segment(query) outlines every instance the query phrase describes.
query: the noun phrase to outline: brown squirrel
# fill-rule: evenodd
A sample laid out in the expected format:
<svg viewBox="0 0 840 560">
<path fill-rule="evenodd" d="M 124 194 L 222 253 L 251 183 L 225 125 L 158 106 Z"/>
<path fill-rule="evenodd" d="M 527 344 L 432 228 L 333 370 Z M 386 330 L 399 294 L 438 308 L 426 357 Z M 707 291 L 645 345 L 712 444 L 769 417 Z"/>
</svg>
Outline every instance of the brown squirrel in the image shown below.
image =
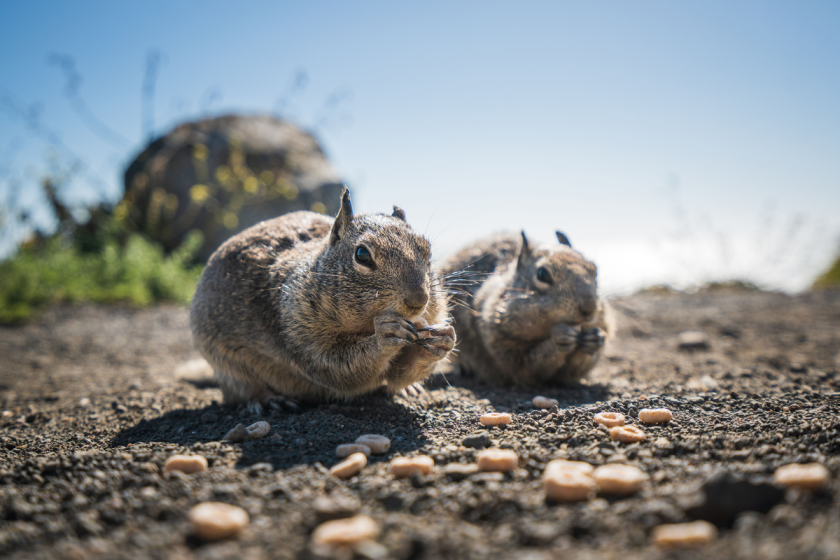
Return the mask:
<svg viewBox="0 0 840 560">
<path fill-rule="evenodd" d="M 596 364 L 613 329 L 609 306 L 597 297 L 596 266 L 572 249 L 567 236 L 556 231 L 560 245 L 531 247 L 523 231 L 521 236 L 503 234 L 481 240 L 465 248 L 444 263 L 440 272 L 452 288 L 459 290 L 452 313 L 459 340 L 457 362 L 462 371 L 473 373 L 490 382 L 521 385 L 572 384 L 583 378 Z"/>
<path fill-rule="evenodd" d="M 258 413 L 266 403 L 276 409 L 297 409 L 296 401 L 317 401 L 354 396 L 375 390 L 383 385 L 393 391 L 409 388 L 428 377 L 455 346 L 455 331 L 448 323 L 447 298 L 430 264 L 430 243 L 407 225 L 404 212 L 395 205 L 393 214 L 353 214 L 349 193 L 345 188 L 336 219 L 306 211 L 294 212 L 258 224 L 230 238 L 212 255 L 202 275 L 191 308 L 191 324 L 194 342 L 212 367 L 227 403 L 248 403 Z"/>
</svg>

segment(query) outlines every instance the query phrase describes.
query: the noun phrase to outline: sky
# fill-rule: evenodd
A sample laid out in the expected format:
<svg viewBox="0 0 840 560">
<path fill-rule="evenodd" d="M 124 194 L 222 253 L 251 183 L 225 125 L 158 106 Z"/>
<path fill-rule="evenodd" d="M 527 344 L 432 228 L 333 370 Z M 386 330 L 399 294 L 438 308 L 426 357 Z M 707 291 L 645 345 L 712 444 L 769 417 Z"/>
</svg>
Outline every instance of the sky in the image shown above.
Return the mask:
<svg viewBox="0 0 840 560">
<path fill-rule="evenodd" d="M 71 153 L 85 163 L 84 177 L 69 184 L 65 195 L 76 203 L 120 196 L 122 171 L 150 138 L 185 120 L 233 112 L 280 114 L 318 135 L 331 162 L 352 189 L 356 211 L 388 211 L 394 203 L 405 209 L 409 222 L 432 239 L 434 256 L 441 259 L 473 240 L 495 232 L 525 230 L 532 240 L 549 244 L 559 228 L 583 254 L 598 264 L 602 291 L 609 296 L 664 282 L 681 288 L 711 280 L 746 279 L 771 289 L 804 290 L 840 248 L 840 3 L 824 1 L 753 1 L 437 2 L 191 2 L 53 2 L 32 0 L 0 2 L 0 200 L 5 200 L 11 184 L 23 185 L 21 200 L 44 219 L 36 182 Z M 149 53 L 159 54 L 152 113 L 144 111 L 142 91 Z M 79 79 L 68 89 L 68 60 Z"/>
</svg>

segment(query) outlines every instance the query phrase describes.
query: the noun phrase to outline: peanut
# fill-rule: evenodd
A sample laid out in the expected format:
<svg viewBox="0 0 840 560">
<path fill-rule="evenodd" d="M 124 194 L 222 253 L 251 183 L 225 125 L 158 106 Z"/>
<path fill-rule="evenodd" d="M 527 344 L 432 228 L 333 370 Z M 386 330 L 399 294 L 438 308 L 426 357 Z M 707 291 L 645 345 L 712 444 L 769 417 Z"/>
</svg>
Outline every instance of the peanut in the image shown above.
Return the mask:
<svg viewBox="0 0 840 560">
<path fill-rule="evenodd" d="M 656 409 L 644 409 L 640 410 L 638 416 L 640 421 L 647 424 L 656 424 L 669 422 L 673 417 L 672 412 L 666 408 L 658 408 Z"/>
<path fill-rule="evenodd" d="M 337 464 L 330 469 L 330 474 L 342 479 L 348 479 L 360 472 L 367 465 L 367 458 L 364 453 L 353 453 L 343 461 Z"/>
<path fill-rule="evenodd" d="M 599 412 L 594 417 L 594 421 L 608 428 L 619 427 L 625 425 L 625 417 L 623 414 L 614 412 Z"/>
<path fill-rule="evenodd" d="M 550 409 L 554 406 L 559 406 L 559 402 L 555 399 L 548 398 L 543 396 L 535 396 L 532 401 L 534 407 L 538 409 Z"/>
<path fill-rule="evenodd" d="M 688 523 L 670 524 L 666 524 L 658 526 L 653 529 L 652 536 L 654 544 L 662 548 L 682 548 L 698 546 L 706 544 L 715 539 L 717 535 L 717 529 L 713 524 L 702 520 Z"/>
<path fill-rule="evenodd" d="M 557 459 L 549 462 L 546 468 L 569 470 L 575 470 L 590 476 L 594 469 L 592 465 L 588 463 L 580 461 L 570 461 L 562 459 Z"/>
<path fill-rule="evenodd" d="M 624 443 L 633 443 L 640 442 L 645 440 L 645 433 L 639 428 L 631 425 L 629 426 L 617 426 L 610 429 L 610 435 L 611 439 Z"/>
<path fill-rule="evenodd" d="M 382 435 L 370 434 L 359 436 L 354 443 L 365 445 L 370 449 L 371 453 L 377 455 L 386 453 L 390 448 L 390 439 Z"/>
<path fill-rule="evenodd" d="M 512 419 L 512 415 L 509 413 L 497 413 L 492 412 L 483 414 L 480 418 L 480 423 L 486 426 L 506 425 L 511 423 Z"/>
<path fill-rule="evenodd" d="M 548 463 L 543 475 L 543 483 L 546 496 L 551 500 L 561 502 L 571 502 L 587 500 L 593 495 L 596 488 L 595 481 L 578 462 L 556 460 Z"/>
<path fill-rule="evenodd" d="M 829 478 L 829 472 L 827 468 L 820 463 L 798 464 L 794 463 L 783 466 L 777 469 L 774 474 L 774 480 L 778 483 L 785 486 L 802 490 L 819 490 L 827 485 Z"/>
<path fill-rule="evenodd" d="M 357 515 L 350 518 L 327 521 L 318 526 L 312 534 L 312 542 L 317 546 L 340 547 L 348 547 L 363 541 L 375 539 L 379 533 L 379 528 L 376 522 L 366 515 Z"/>
<path fill-rule="evenodd" d="M 263 421 L 259 421 L 246 428 L 248 436 L 247 437 L 248 440 L 255 440 L 266 436 L 270 431 L 270 426 L 267 422 Z"/>
<path fill-rule="evenodd" d="M 206 471 L 208 467 L 208 462 L 206 458 L 200 455 L 193 455 L 189 456 L 183 455 L 174 455 L 165 462 L 163 469 L 164 474 L 174 471 L 179 471 L 187 474 L 191 474 Z"/>
<path fill-rule="evenodd" d="M 390 468 L 393 475 L 397 477 L 408 477 L 415 473 L 426 475 L 431 473 L 434 469 L 434 460 L 428 456 L 419 456 L 409 458 L 399 457 L 392 460 L 390 464 Z"/>
<path fill-rule="evenodd" d="M 478 456 L 477 463 L 480 470 L 486 472 L 506 472 L 514 470 L 518 465 L 518 457 L 514 451 L 510 450 L 492 448 L 481 452 Z"/>
<path fill-rule="evenodd" d="M 336 455 L 341 458 L 347 457 L 355 453 L 362 453 L 368 458 L 371 454 L 371 449 L 366 445 L 355 443 L 357 444 L 345 444 L 339 445 L 336 449 Z"/>
<path fill-rule="evenodd" d="M 620 464 L 608 464 L 595 469 L 592 475 L 597 485 L 600 492 L 605 494 L 626 495 L 637 492 L 645 482 L 649 479 L 648 475 L 639 469 L 633 466 Z"/>
<path fill-rule="evenodd" d="M 249 522 L 248 513 L 242 508 L 224 503 L 216 502 L 206 502 L 194 506 L 189 512 L 194 534 L 205 541 L 215 541 L 235 536 L 239 534 Z"/>
</svg>

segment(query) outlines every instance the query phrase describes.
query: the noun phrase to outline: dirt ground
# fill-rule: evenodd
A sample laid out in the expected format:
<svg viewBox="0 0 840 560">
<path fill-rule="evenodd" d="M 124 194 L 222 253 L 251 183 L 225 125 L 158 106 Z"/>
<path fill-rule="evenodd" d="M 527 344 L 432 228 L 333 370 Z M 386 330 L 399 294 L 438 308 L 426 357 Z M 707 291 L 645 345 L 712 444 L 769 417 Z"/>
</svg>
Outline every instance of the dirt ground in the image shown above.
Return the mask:
<svg viewBox="0 0 840 560">
<path fill-rule="evenodd" d="M 233 425 L 259 421 L 243 407 L 222 406 L 218 388 L 176 378 L 177 365 L 198 357 L 191 344 L 187 309 L 170 307 L 136 310 L 113 307 L 59 307 L 29 325 L 0 329 L 0 521 L 0 555 L 12 558 L 314 558 L 309 536 L 321 520 L 360 512 L 371 516 L 381 527 L 378 545 L 358 553 L 369 558 L 515 558 L 525 560 L 556 558 L 780 558 L 840 558 L 840 291 L 795 296 L 744 292 L 637 296 L 615 300 L 621 327 L 616 340 L 587 383 L 574 389 L 542 388 L 527 391 L 493 388 L 452 374 L 430 381 L 427 394 L 411 399 L 378 394 L 353 402 L 307 407 L 300 413 L 265 416 L 275 437 L 239 444 L 218 442 Z M 634 464 L 651 476 L 641 493 L 623 498 L 606 496 L 573 505 L 547 503 L 539 477 L 552 458 L 583 460 L 595 465 L 616 462 Z M 519 455 L 519 468 L 510 473 L 444 473 L 447 463 L 473 463 L 480 449 L 461 445 L 464 438 L 480 431 L 479 413 L 492 410 L 514 412 L 514 423 L 469 441 L 512 449 Z M 207 545 L 191 535 L 187 512 L 192 505 L 209 499 L 245 507 L 252 520 L 240 538 Z M 617 444 L 591 421 L 597 411 L 618 411 L 636 423 L 639 408 L 670 407 L 675 417 L 667 426 L 645 427 L 648 440 L 637 445 Z M 707 518 L 719 527 L 719 539 L 703 548 L 675 553 L 655 549 L 649 534 L 659 524 Z M 393 443 L 388 454 L 373 457 L 360 475 L 343 482 L 326 473 L 336 463 L 335 446 L 367 433 L 386 434 Z M 833 475 L 829 488 L 812 493 L 786 492 L 769 483 L 776 467 L 793 462 L 821 462 Z M 392 457 L 431 454 L 438 466 L 435 474 L 395 480 L 387 468 Z M 177 452 L 202 453 L 210 462 L 208 472 L 192 475 L 161 475 L 163 461 Z M 691 330 L 705 333 L 708 349 L 678 349 L 678 333 Z M 530 401 L 539 394 L 560 400 L 560 410 L 535 410 Z"/>
</svg>

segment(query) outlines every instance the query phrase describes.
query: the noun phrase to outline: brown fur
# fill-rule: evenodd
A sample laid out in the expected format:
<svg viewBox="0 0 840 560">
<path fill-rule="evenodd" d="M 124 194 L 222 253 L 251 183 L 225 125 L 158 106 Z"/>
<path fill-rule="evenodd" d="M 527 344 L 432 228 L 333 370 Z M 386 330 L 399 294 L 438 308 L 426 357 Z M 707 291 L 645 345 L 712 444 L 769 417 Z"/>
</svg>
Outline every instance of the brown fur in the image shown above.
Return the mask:
<svg viewBox="0 0 840 560">
<path fill-rule="evenodd" d="M 435 278 L 430 266 L 430 242 L 414 232 L 405 221 L 403 211 L 395 207 L 394 215 L 376 214 L 353 215 L 347 190 L 336 220 L 311 212 L 296 212 L 260 223 L 231 238 L 212 255 L 201 277 L 191 309 L 191 323 L 195 344 L 214 369 L 227 402 L 266 403 L 274 398 L 310 401 L 347 397 L 372 391 L 384 385 L 395 391 L 425 379 L 454 346 L 454 330 L 448 324 L 438 329 L 420 345 L 413 324 L 421 317 L 429 324 L 444 323 L 448 316 L 444 294 L 434 288 Z M 375 269 L 357 263 L 355 252 L 363 244 L 374 258 Z"/>
<path fill-rule="evenodd" d="M 560 244 L 531 248 L 523 232 L 521 236 L 504 234 L 481 240 L 467 247 L 444 263 L 439 271 L 449 287 L 463 292 L 455 298 L 467 305 L 453 308 L 454 325 L 459 339 L 457 362 L 462 370 L 473 373 L 493 383 L 522 385 L 575 383 L 584 377 L 598 361 L 606 340 L 613 330 L 608 305 L 597 297 L 596 267 L 570 247 L 566 238 L 558 232 Z M 543 266 L 553 279 L 551 284 L 537 282 L 537 272 Z"/>
</svg>

